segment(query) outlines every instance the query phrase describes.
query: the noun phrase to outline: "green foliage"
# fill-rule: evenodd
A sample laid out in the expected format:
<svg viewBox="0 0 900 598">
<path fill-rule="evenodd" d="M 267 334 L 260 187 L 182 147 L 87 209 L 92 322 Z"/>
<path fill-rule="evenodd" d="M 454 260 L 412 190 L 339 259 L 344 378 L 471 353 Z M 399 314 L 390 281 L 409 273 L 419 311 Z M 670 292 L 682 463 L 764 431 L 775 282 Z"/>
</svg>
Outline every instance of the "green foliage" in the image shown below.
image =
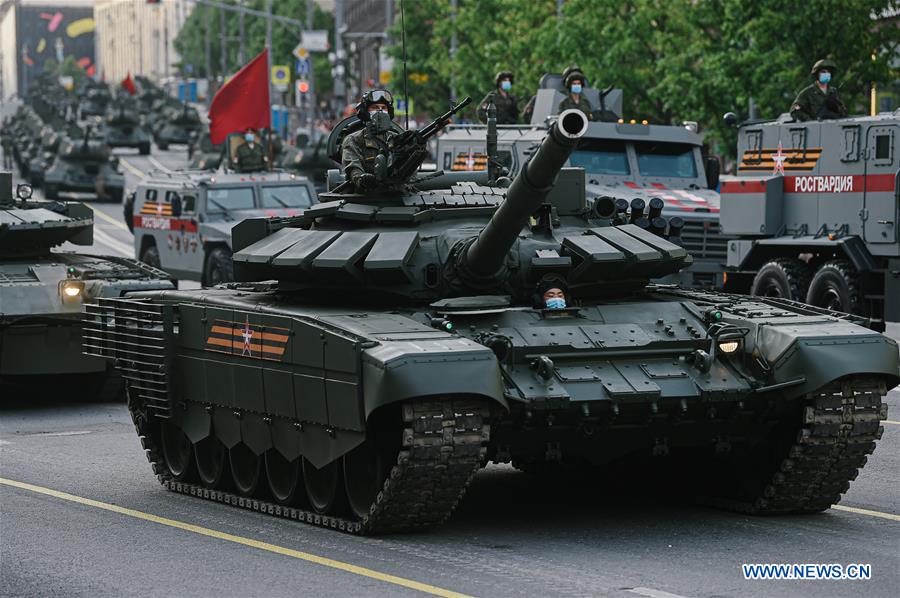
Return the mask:
<svg viewBox="0 0 900 598">
<path fill-rule="evenodd" d="M 226 71 L 222 73 L 221 62 L 221 34 L 219 10 L 197 5 L 188 18 L 175 41 L 175 46 L 183 59 L 179 67 L 183 76 L 206 77 L 205 26 L 206 16 L 203 12 L 209 10 L 210 40 L 210 54 L 209 59 L 211 76 L 232 75 L 242 66 L 239 62 L 239 49 L 240 19 L 237 12 L 225 11 Z M 291 52 L 300 40 L 300 31 L 273 20 L 272 33 L 272 65 L 289 65 L 293 73 L 295 59 Z M 244 19 L 245 58 L 248 62 L 265 48 L 267 19 L 259 16 L 247 15 Z M 324 54 L 316 53 L 313 58 L 314 83 L 318 94 L 330 93 L 333 85 L 328 59 Z M 304 21 L 306 13 L 306 0 L 273 0 L 273 13 Z M 333 46 L 334 24 L 333 15 L 314 4 L 313 29 L 329 30 L 329 40 Z M 265 0 L 247 0 L 244 4 L 247 8 L 261 11 L 265 11 Z M 192 65 L 192 73 L 187 74 L 187 65 Z M 236 4 L 235 0 L 224 0 L 229 3 Z"/>
<path fill-rule="evenodd" d="M 452 81 L 459 96 L 470 95 L 477 101 L 492 88 L 495 72 L 505 68 L 517 74 L 513 90 L 525 102 L 537 88 L 542 73 L 559 72 L 572 62 L 580 65 L 596 88 L 614 85 L 625 90 L 625 116 L 667 123 L 697 120 L 719 153 L 733 153 L 735 132 L 721 122 L 722 113 L 733 110 L 745 119 L 751 95 L 762 118 L 773 118 L 786 111 L 797 92 L 810 83 L 809 69 L 818 58 L 829 57 L 840 66 L 836 78 L 846 102 L 858 112 L 866 111 L 870 84 L 892 82 L 898 75 L 888 62 L 898 51 L 900 28 L 889 22 L 879 23 L 870 17 L 895 4 L 894 0 L 810 0 L 789 4 L 776 0 L 565 0 L 561 18 L 557 18 L 557 0 L 460 0 L 455 24 L 451 18 L 448 0 L 407 0 L 405 7 L 409 70 L 430 75 L 427 84 L 409 86 L 418 108 L 433 114 L 446 106 Z M 393 55 L 399 57 L 399 29 L 395 27 Z M 449 48 L 455 30 L 459 49 L 451 58 Z M 395 65 L 395 80 L 401 80 L 399 60 Z"/>
</svg>

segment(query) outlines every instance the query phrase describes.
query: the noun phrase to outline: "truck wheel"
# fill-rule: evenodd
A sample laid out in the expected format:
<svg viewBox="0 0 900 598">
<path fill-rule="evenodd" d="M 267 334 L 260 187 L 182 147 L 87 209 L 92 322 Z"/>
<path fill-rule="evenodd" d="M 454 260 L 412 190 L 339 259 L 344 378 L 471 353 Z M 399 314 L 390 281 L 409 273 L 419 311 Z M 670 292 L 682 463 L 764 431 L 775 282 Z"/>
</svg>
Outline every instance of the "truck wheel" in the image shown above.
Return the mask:
<svg viewBox="0 0 900 598">
<path fill-rule="evenodd" d="M 234 281 L 232 254 L 228 249 L 220 247 L 212 250 L 209 254 L 206 260 L 204 275 L 205 286 L 214 286 L 222 283 Z"/>
<path fill-rule="evenodd" d="M 806 298 L 806 302 L 813 305 L 835 311 L 849 313 L 858 313 L 859 304 L 858 277 L 855 269 L 847 260 L 836 260 L 827 262 L 821 265 L 812 278 Z"/>
<path fill-rule="evenodd" d="M 157 141 L 157 143 L 158 149 L 163 150 L 167 150 L 168 146 L 168 143 L 163 141 Z"/>
<path fill-rule="evenodd" d="M 810 270 L 807 264 L 797 259 L 777 259 L 764 264 L 756 274 L 751 287 L 751 295 L 788 299 L 798 301 L 804 301 L 810 282 Z"/>
<path fill-rule="evenodd" d="M 54 184 L 45 184 L 44 195 L 46 199 L 58 199 L 59 195 L 58 185 Z"/>
<path fill-rule="evenodd" d="M 148 245 L 143 251 L 139 259 L 146 264 L 156 268 L 161 269 L 161 264 L 159 252 L 155 245 Z"/>
</svg>

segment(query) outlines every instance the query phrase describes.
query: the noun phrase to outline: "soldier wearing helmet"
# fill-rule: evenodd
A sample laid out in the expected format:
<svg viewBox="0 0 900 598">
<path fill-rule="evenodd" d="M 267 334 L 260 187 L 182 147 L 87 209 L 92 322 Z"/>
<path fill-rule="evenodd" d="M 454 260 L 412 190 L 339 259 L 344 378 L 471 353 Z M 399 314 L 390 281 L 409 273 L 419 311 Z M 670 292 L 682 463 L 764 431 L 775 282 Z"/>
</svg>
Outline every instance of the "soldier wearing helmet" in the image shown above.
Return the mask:
<svg viewBox="0 0 900 598">
<path fill-rule="evenodd" d="M 583 92 L 586 82 L 586 78 L 582 72 L 575 67 L 570 67 L 568 74 L 565 75 L 564 80 L 565 87 L 568 93 L 564 99 L 559 103 L 558 110 L 560 113 L 565 110 L 570 109 L 576 109 L 581 110 L 591 121 L 593 109 L 589 101 L 584 97 Z"/>
<path fill-rule="evenodd" d="M 497 124 L 517 124 L 519 115 L 518 100 L 510 91 L 514 80 L 513 72 L 501 71 L 495 77 L 495 89 L 488 93 L 479 105 L 477 112 L 477 116 L 482 123 L 486 123 L 488 106 L 492 100 L 497 110 Z"/>
<path fill-rule="evenodd" d="M 342 163 L 347 180 L 351 181 L 356 191 L 363 193 L 377 186 L 378 181 L 375 174 L 376 160 L 379 154 L 385 155 L 385 161 L 393 149 L 393 141 L 397 134 L 397 125 L 393 122 L 394 114 L 393 98 L 389 91 L 377 89 L 366 92 L 356 108 L 357 117 L 365 124 L 364 128 L 346 136 L 342 142 Z"/>
<path fill-rule="evenodd" d="M 791 107 L 790 113 L 796 121 L 804 121 L 820 119 L 832 119 L 846 117 L 848 113 L 846 107 L 840 98 L 837 88 L 833 87 L 831 83 L 836 71 L 836 64 L 830 60 L 822 59 L 813 64 L 810 75 L 814 78 L 814 82 L 800 92 Z"/>
</svg>

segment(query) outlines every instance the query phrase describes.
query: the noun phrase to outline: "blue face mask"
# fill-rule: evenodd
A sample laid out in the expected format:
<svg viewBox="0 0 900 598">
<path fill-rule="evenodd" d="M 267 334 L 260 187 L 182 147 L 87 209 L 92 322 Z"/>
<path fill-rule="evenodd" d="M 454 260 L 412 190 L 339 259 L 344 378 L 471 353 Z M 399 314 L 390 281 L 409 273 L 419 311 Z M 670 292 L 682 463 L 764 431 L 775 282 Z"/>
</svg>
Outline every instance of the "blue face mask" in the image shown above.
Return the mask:
<svg viewBox="0 0 900 598">
<path fill-rule="evenodd" d="M 821 84 L 828 84 L 831 80 L 831 73 L 827 72 L 820 72 L 818 76 L 818 79 Z"/>
<path fill-rule="evenodd" d="M 564 298 L 550 298 L 544 301 L 547 309 L 564 309 L 566 306 L 566 302 Z"/>
<path fill-rule="evenodd" d="M 505 80 L 501 82 L 500 86 L 503 91 L 507 91 L 508 92 L 511 88 L 512 85 L 510 81 L 506 80 Z"/>
<path fill-rule="evenodd" d="M 255 139 L 253 134 L 246 134 L 244 137 L 247 142 L 253 142 Z"/>
<path fill-rule="evenodd" d="M 575 94 L 580 94 L 582 91 L 582 86 L 579 84 L 574 84 L 570 87 L 570 91 Z"/>
</svg>

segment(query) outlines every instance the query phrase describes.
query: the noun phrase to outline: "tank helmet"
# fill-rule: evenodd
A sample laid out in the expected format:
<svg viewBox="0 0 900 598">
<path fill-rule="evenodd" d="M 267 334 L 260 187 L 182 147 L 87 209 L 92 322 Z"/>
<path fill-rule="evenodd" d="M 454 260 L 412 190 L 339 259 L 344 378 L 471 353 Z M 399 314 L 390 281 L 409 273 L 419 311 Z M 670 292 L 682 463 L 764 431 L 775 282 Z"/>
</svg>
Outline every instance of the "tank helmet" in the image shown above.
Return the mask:
<svg viewBox="0 0 900 598">
<path fill-rule="evenodd" d="M 566 88 L 569 88 L 573 82 L 577 80 L 581 81 L 583 85 L 587 86 L 587 80 L 583 72 L 576 70 L 572 71 L 565 77 L 564 82 Z"/>
<path fill-rule="evenodd" d="M 576 63 L 567 67 L 562 73 L 562 79 L 565 81 L 571 73 L 575 72 L 582 73 L 584 72 Z"/>
<path fill-rule="evenodd" d="M 558 274 L 550 273 L 545 275 L 540 279 L 535 288 L 535 292 L 533 296 L 533 301 L 535 308 L 544 305 L 544 294 L 548 291 L 555 288 L 559 289 L 563 292 L 567 299 L 569 298 L 569 287 L 564 278 Z"/>
<path fill-rule="evenodd" d="M 510 83 L 514 83 L 514 74 L 509 71 L 501 71 L 496 74 L 495 79 L 495 86 L 499 86 L 502 79 L 509 79 Z"/>
<path fill-rule="evenodd" d="M 360 121 L 368 122 L 369 118 L 368 110 L 370 106 L 377 105 L 383 105 L 387 106 L 390 117 L 394 119 L 394 102 L 392 94 L 388 91 L 383 89 L 374 89 L 368 91 L 363 95 L 361 100 L 356 107 L 356 114 Z"/>
<path fill-rule="evenodd" d="M 811 77 L 815 77 L 819 70 L 826 69 L 833 75 L 836 73 L 836 64 L 832 60 L 826 59 L 819 59 L 813 66 L 810 72 Z"/>
</svg>

